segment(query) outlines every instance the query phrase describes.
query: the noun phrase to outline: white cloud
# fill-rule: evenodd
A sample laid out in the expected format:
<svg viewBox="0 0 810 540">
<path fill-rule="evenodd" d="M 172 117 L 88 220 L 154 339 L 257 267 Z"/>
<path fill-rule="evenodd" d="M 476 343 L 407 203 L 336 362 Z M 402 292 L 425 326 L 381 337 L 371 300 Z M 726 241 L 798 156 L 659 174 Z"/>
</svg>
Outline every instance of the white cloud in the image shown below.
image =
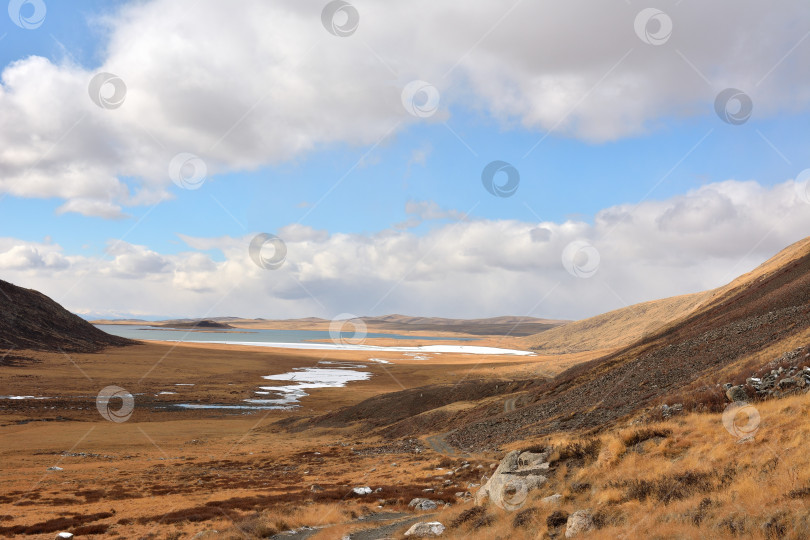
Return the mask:
<svg viewBox="0 0 810 540">
<path fill-rule="evenodd" d="M 778 9 L 754 0 L 662 5 L 674 22 L 672 38 L 660 47 L 641 43 L 632 27 L 639 7 L 620 2 L 519 3 L 514 6 L 480 0 L 450 4 L 419 0 L 398 3 L 356 2 L 361 22 L 356 34 L 342 39 L 331 35 L 321 26 L 322 1 L 241 2 L 238 9 L 218 1 L 155 0 L 127 5 L 107 23 L 110 39 L 95 70 L 30 56 L 4 68 L 0 97 L 0 191 L 24 197 L 56 197 L 69 201 L 60 210 L 110 218 L 120 217 L 120 207 L 156 202 L 168 196 L 168 163 L 178 152 L 192 152 L 205 160 L 210 174 L 276 164 L 331 143 L 370 145 L 416 121 L 401 107 L 400 90 L 414 78 L 434 83 L 441 93 L 441 112 L 427 121 L 441 121 L 451 107 L 478 107 L 504 122 L 594 140 L 608 140 L 649 131 L 670 115 L 711 114 L 715 94 L 732 85 L 752 95 L 756 116 L 806 109 L 810 99 L 810 46 L 798 45 L 806 29 L 796 22 L 810 19 L 810 4 L 801 0 L 782 1 Z M 128 90 L 122 107 L 104 110 L 90 101 L 87 88 L 92 75 L 105 70 L 123 78 Z"/>
<path fill-rule="evenodd" d="M 61 253 L 40 246 L 32 245 L 15 245 L 0 255 L 0 269 L 24 271 L 45 269 L 50 270 L 58 270 L 66 268 L 70 265 L 68 261 Z"/>
<path fill-rule="evenodd" d="M 799 198 L 793 180 L 768 188 L 754 182 L 729 181 L 707 185 L 672 199 L 611 207 L 598 213 L 593 224 L 575 221 L 532 223 L 513 221 L 469 220 L 445 224 L 419 236 L 405 230 L 388 229 L 371 235 L 333 234 L 294 224 L 277 231 L 287 244 L 287 259 L 279 270 L 262 270 L 247 255 L 251 237 L 182 238 L 191 250 L 175 254 L 160 254 L 144 247 L 121 242 L 111 243 L 104 259 L 62 255 L 59 246 L 0 239 L 0 264 L 4 279 L 41 290 L 74 310 L 85 313 L 139 313 L 170 316 L 236 315 L 270 317 L 332 316 L 344 312 L 371 315 L 398 313 L 460 317 L 479 317 L 509 314 L 567 318 L 585 317 L 636 302 L 716 287 L 751 269 L 791 243 L 804 237 L 810 228 L 810 205 Z M 576 278 L 564 268 L 561 258 L 567 245 L 581 239 L 599 250 L 599 270 L 589 279 Z M 428 204 L 417 206 L 429 214 L 437 211 Z"/>
</svg>

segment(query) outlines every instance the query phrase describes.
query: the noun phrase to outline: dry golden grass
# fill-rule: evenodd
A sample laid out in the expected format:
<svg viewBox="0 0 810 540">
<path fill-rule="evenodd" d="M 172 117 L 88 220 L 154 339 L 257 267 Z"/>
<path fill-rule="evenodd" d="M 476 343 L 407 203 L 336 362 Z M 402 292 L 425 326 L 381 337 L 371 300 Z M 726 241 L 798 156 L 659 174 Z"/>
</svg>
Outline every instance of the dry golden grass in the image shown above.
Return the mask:
<svg viewBox="0 0 810 540">
<path fill-rule="evenodd" d="M 537 349 L 541 354 L 565 354 L 595 351 L 606 353 L 634 342 L 676 320 L 683 318 L 697 309 L 712 296 L 712 291 L 698 293 L 647 302 L 616 310 L 590 318 L 563 325 L 523 339 L 524 346 Z"/>
<path fill-rule="evenodd" d="M 328 504 L 313 504 L 294 508 L 272 509 L 236 520 L 228 527 L 220 533 L 210 538 L 217 539 L 245 539 L 266 538 L 281 532 L 306 527 L 325 528 L 313 537 L 325 540 L 332 538 L 340 538 L 350 529 L 343 524 L 353 518 L 351 511 L 348 507 L 334 503 Z M 343 531 L 340 536 L 335 536 L 339 531 Z"/>
<path fill-rule="evenodd" d="M 532 538 L 542 538 L 549 529 L 545 522 L 556 509 L 571 515 L 575 510 L 590 509 L 596 516 L 600 527 L 589 534 L 592 539 L 642 538 L 810 538 L 810 453 L 806 450 L 810 435 L 810 393 L 755 404 L 762 420 L 752 441 L 741 442 L 724 428 L 721 414 L 691 414 L 664 422 L 629 426 L 600 436 L 601 445 L 597 459 L 583 464 L 564 459 L 565 452 L 555 451 L 550 459 L 559 461 L 547 485 L 530 496 L 522 509 L 537 508 L 537 525 Z M 485 511 L 496 518 L 490 526 L 474 529 L 464 526 L 448 530 L 446 538 L 523 538 L 524 532 L 510 529 L 515 512 L 509 513 L 490 505 Z M 543 507 L 538 499 L 553 493 L 562 493 L 564 502 L 558 507 Z M 587 441 L 557 436 L 547 441 L 561 449 L 575 442 L 587 447 Z M 462 506 L 443 513 L 444 523 L 450 523 L 470 506 Z M 576 483 L 591 485 L 586 489 L 572 489 Z"/>
</svg>

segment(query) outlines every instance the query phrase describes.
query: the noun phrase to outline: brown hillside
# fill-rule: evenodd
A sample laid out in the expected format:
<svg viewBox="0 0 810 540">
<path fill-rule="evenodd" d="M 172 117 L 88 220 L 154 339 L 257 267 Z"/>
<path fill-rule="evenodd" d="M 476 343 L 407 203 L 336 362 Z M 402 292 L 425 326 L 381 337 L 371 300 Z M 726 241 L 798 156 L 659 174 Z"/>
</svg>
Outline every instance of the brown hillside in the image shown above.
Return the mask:
<svg viewBox="0 0 810 540">
<path fill-rule="evenodd" d="M 383 436 L 417 436 L 426 432 L 449 431 L 444 440 L 456 448 L 470 452 L 490 450 L 514 441 L 529 440 L 555 432 L 602 429 L 620 419 L 637 413 L 682 392 L 698 382 L 715 384 L 729 379 L 722 379 L 764 363 L 810 340 L 810 240 L 804 240 L 786 249 L 753 271 L 736 279 L 727 285 L 709 292 L 629 308 L 625 313 L 635 313 L 635 321 L 646 319 L 640 313 L 665 312 L 664 306 L 678 306 L 688 314 L 662 325 L 656 332 L 634 329 L 629 316 L 619 323 L 640 336 L 634 343 L 593 360 L 579 364 L 551 379 L 528 384 L 524 381 L 515 381 L 496 392 L 485 384 L 477 391 L 465 390 L 464 396 L 436 386 L 379 396 L 350 408 L 313 420 L 312 425 L 329 426 L 337 419 L 343 422 L 360 421 Z M 400 403 L 417 395 L 421 400 L 394 413 Z M 466 406 L 449 410 L 446 405 L 456 402 Z M 586 336 L 600 348 L 596 333 Z M 565 327 L 547 332 L 564 331 Z"/>
<path fill-rule="evenodd" d="M 721 369 L 744 362 L 761 351 L 779 350 L 779 342 L 785 343 L 782 352 L 795 348 L 795 338 L 806 338 L 810 332 L 810 243 L 805 240 L 788 248 L 752 272 L 713 292 L 714 298 L 689 316 L 619 352 L 572 368 L 547 383 L 544 388 L 532 396 L 530 405 L 510 413 L 501 414 L 468 424 L 449 437 L 447 441 L 463 448 L 493 447 L 506 442 L 530 438 L 560 430 L 597 429 L 650 405 L 669 394 L 677 393 L 698 378 L 711 377 Z"/>
<path fill-rule="evenodd" d="M 545 354 L 560 354 L 590 351 L 607 351 L 626 346 L 686 318 L 692 313 L 722 299 L 733 292 L 767 276 L 807 253 L 810 248 L 810 238 L 806 238 L 788 247 L 749 273 L 740 276 L 728 284 L 717 289 L 641 303 L 549 329 L 538 334 L 522 338 L 526 348 Z"/>
<path fill-rule="evenodd" d="M 35 290 L 21 288 L 10 283 L 0 280 L 0 346 L 6 348 L 39 350 L 44 351 L 91 352 L 110 346 L 121 346 L 133 343 L 132 341 L 107 334 L 81 318 L 71 313 L 50 298 Z"/>
</svg>

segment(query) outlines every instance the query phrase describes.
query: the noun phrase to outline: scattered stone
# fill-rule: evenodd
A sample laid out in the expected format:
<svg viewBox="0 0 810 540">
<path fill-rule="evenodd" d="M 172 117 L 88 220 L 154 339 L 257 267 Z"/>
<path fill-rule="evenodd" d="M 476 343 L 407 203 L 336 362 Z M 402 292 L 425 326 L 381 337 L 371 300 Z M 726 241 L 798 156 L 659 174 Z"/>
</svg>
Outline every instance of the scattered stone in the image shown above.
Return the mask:
<svg viewBox="0 0 810 540">
<path fill-rule="evenodd" d="M 408 507 L 415 510 L 424 511 L 434 510 L 438 508 L 438 503 L 432 500 L 425 498 L 414 498 L 409 503 Z"/>
<path fill-rule="evenodd" d="M 56 466 L 52 466 L 47 468 L 48 471 L 62 471 L 63 469 L 63 468 Z"/>
<path fill-rule="evenodd" d="M 667 404 L 663 404 L 661 407 L 661 414 L 664 419 L 668 418 L 683 411 L 683 403 L 677 403 L 670 406 Z"/>
<path fill-rule="evenodd" d="M 565 538 L 572 538 L 578 535 L 589 531 L 594 528 L 593 516 L 589 510 L 578 510 L 569 516 L 566 525 Z"/>
<path fill-rule="evenodd" d="M 779 390 L 784 390 L 792 388 L 797 386 L 797 380 L 791 377 L 786 377 L 779 381 L 776 385 Z"/>
<path fill-rule="evenodd" d="M 562 500 L 562 495 L 558 493 L 554 494 L 541 499 L 541 504 L 554 505 L 560 504 Z"/>
<path fill-rule="evenodd" d="M 323 488 L 320 486 L 316 484 L 314 484 L 310 487 L 310 491 L 313 492 L 318 492 L 323 491 Z"/>
<path fill-rule="evenodd" d="M 747 402 L 749 398 L 744 386 L 741 385 L 737 386 L 732 386 L 726 390 L 726 397 L 732 402 Z"/>
<path fill-rule="evenodd" d="M 352 489 L 353 493 L 360 496 L 364 496 L 372 493 L 372 489 L 370 487 L 364 486 L 366 487 L 356 487 Z"/>
<path fill-rule="evenodd" d="M 445 530 L 445 526 L 439 522 L 420 522 L 413 525 L 405 534 L 406 538 L 411 536 L 419 538 L 428 537 L 437 537 L 442 535 Z"/>
</svg>

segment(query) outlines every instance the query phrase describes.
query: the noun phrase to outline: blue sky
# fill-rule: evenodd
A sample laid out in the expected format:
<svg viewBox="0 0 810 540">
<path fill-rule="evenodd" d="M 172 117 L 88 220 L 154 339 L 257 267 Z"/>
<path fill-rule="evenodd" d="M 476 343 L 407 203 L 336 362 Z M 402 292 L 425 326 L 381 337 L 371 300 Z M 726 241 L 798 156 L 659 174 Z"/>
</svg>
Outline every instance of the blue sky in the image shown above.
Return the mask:
<svg viewBox="0 0 810 540">
<path fill-rule="evenodd" d="M 203 265 L 220 281 L 233 256 L 231 240 L 303 226 L 310 241 L 325 242 L 290 262 L 291 279 L 318 287 L 354 290 L 358 282 L 340 283 L 331 267 L 316 277 L 306 272 L 317 254 L 348 247 L 335 239 L 342 234 L 353 241 L 351 249 L 366 249 L 391 231 L 424 250 L 429 239 L 456 226 L 459 214 L 469 212 L 469 221 L 519 224 L 529 230 L 543 223 L 565 244 L 580 237 L 599 239 L 597 215 L 615 206 L 660 202 L 662 216 L 686 199 L 698 209 L 710 207 L 693 194 L 729 180 L 754 183 L 771 196 L 808 166 L 808 99 L 802 90 L 810 48 L 788 12 L 781 21 L 786 35 L 744 66 L 735 60 L 733 46 L 725 50 L 689 37 L 690 23 L 701 15 L 686 8 L 672 12 L 676 30 L 669 43 L 653 47 L 632 34 L 633 11 L 614 14 L 630 28 L 599 27 L 602 41 L 626 57 L 595 48 L 572 52 L 569 65 L 531 51 L 533 43 L 503 41 L 512 33 L 534 39 L 516 14 L 475 45 L 476 29 L 424 34 L 447 49 L 446 59 L 402 53 L 385 40 L 397 15 L 357 2 L 357 11 L 373 32 L 340 38 L 328 34 L 317 19 L 305 25 L 327 2 L 283 3 L 271 8 L 248 2 L 245 15 L 289 17 L 312 33 L 316 60 L 272 43 L 287 43 L 283 28 L 269 25 L 267 50 L 256 56 L 269 64 L 265 73 L 248 63 L 237 72 L 244 50 L 239 36 L 253 31 L 216 21 L 219 8 L 206 2 L 193 9 L 158 1 L 135 4 L 87 1 L 80 3 L 48 2 L 46 20 L 36 29 L 21 29 L 5 16 L 0 24 L 0 63 L 4 68 L 4 109 L 31 122 L 7 124 L 7 136 L 18 144 L 6 153 L 7 176 L 0 205 L 0 266 L 5 249 L 7 275 L 55 294 L 94 264 L 125 263 L 107 249 L 125 244 L 151 262 L 134 265 L 145 274 L 107 270 L 97 279 L 164 280 L 165 288 L 177 289 L 179 270 L 194 253 L 204 254 L 216 267 Z M 710 286 L 743 258 L 745 268 L 807 231 L 740 246 L 725 266 L 704 281 L 692 279 L 673 286 L 657 287 L 654 278 L 635 295 L 631 284 L 624 296 L 637 300 Z M 388 107 L 407 79 L 434 79 L 442 96 L 438 113 L 422 120 Z M 120 109 L 100 112 L 81 92 L 81 84 L 96 72 L 114 70 L 127 82 L 128 95 Z M 179 150 L 198 152 L 210 171 L 200 190 L 181 189 L 169 180 L 164 156 Z M 716 92 L 731 85 L 746 86 L 755 103 L 752 117 L 740 126 L 723 123 L 713 109 Z M 520 186 L 513 197 L 493 197 L 481 185 L 481 170 L 494 159 L 512 163 L 520 173 Z M 326 300 L 310 297 L 295 308 L 278 308 L 277 317 L 363 309 L 340 295 Z M 478 316 L 522 312 L 528 308 L 483 299 L 477 304 L 446 310 L 442 314 Z M 216 25 L 223 25 L 223 64 L 189 51 Z M 47 87 L 58 104 L 61 77 L 66 99 L 56 112 L 26 105 L 24 88 Z M 169 315 L 190 314 L 211 303 L 212 290 L 194 284 Z M 547 316 L 575 317 L 618 306 L 615 293 L 582 310 L 567 309 L 564 299 Z M 106 313 L 102 299 L 89 301 L 77 291 L 61 299 L 82 313 Z M 428 282 L 452 270 L 475 274 L 499 266 L 491 261 L 463 270 L 438 264 Z M 760 30 L 755 14 L 739 17 L 735 40 L 743 29 L 751 34 L 752 48 Z M 404 227 L 414 204 L 430 205 L 439 212 Z M 221 109 L 234 134 L 220 131 L 200 129 Z M 165 306 L 126 308 L 123 297 L 112 312 L 162 314 Z M 21 159 L 28 136 L 51 143 Z M 364 277 L 343 267 L 348 280 L 375 280 L 386 273 L 381 268 Z M 420 304 L 380 305 L 381 312 L 415 310 Z M 299 82 L 313 76 L 312 62 L 323 62 L 309 92 Z M 172 94 L 173 73 L 185 72 L 182 93 Z M 42 256 L 52 250 L 65 259 L 49 269 Z M 544 255 L 562 272 L 558 246 Z M 494 8 L 477 6 L 482 29 Z M 555 6 L 546 16 L 568 21 L 564 8 Z M 248 96 L 251 86 L 268 89 L 270 98 Z M 290 301 L 292 293 L 264 290 L 262 294 Z M 354 70 L 359 69 L 329 83 L 332 70 Z M 310 118 L 295 108 L 324 108 Z M 679 273 L 687 261 L 678 261 L 667 270 Z M 563 27 L 555 40 L 567 51 Z M 661 68 L 674 79 L 656 81 Z M 67 144 L 79 149 L 56 158 Z M 7 78 L 15 61 L 21 75 Z M 540 264 L 536 273 L 548 276 L 550 268 Z M 615 283 L 625 281 L 617 263 Z M 297 91 L 285 93 L 286 77 Z M 504 276 L 494 273 L 488 282 L 504 281 Z M 406 271 L 395 285 L 411 281 Z M 232 68 L 242 80 L 230 82 Z M 83 123 L 74 132 L 71 118 Z"/>
</svg>

